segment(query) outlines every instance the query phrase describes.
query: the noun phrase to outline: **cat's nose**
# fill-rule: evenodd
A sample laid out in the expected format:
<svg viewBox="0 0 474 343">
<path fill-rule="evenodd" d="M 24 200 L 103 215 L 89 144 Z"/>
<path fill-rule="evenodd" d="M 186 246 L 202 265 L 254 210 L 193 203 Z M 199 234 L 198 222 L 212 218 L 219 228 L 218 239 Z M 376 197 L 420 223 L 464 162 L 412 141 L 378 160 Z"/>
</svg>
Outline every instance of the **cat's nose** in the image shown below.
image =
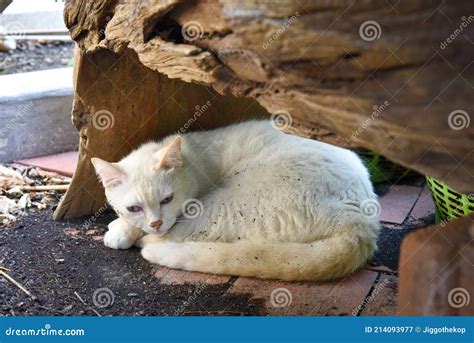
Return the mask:
<svg viewBox="0 0 474 343">
<path fill-rule="evenodd" d="M 161 221 L 163 220 L 156 220 L 158 221 L 153 221 L 155 222 L 150 223 L 150 227 L 155 229 L 158 230 L 161 226 L 163 222 Z"/>
</svg>

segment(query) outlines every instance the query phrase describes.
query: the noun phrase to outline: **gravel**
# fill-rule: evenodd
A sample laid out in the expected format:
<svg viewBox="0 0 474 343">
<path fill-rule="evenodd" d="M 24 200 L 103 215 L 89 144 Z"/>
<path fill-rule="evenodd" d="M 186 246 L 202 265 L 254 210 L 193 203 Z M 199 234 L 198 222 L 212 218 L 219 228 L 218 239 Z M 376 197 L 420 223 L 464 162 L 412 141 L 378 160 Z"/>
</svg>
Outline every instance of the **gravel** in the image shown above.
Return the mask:
<svg viewBox="0 0 474 343">
<path fill-rule="evenodd" d="M 0 75 L 19 73 L 65 67 L 72 64 L 74 42 L 70 41 L 65 41 L 27 40 L 21 41 L 17 41 L 17 48 L 8 52 L 0 52 Z"/>
</svg>

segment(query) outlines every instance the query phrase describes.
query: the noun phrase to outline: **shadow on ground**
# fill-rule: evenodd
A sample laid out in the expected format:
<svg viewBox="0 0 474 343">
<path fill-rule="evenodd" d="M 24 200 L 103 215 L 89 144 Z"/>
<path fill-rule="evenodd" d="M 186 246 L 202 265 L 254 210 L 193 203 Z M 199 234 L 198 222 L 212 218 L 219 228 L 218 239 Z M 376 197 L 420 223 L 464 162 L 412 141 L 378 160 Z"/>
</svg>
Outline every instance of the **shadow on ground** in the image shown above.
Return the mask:
<svg viewBox="0 0 474 343">
<path fill-rule="evenodd" d="M 126 251 L 119 251 L 106 248 L 98 238 L 106 232 L 106 224 L 113 219 L 113 215 L 105 215 L 100 217 L 94 226 L 93 235 L 90 228 L 84 226 L 85 218 L 69 221 L 56 222 L 52 220 L 50 211 L 30 212 L 12 228 L 0 228 L 0 265 L 10 269 L 9 274 L 29 290 L 38 300 L 33 300 L 4 278 L 0 278 L 0 315 L 188 315 L 254 315 L 263 314 L 258 302 L 244 295 L 222 296 L 232 284 L 233 278 L 228 283 L 219 285 L 208 285 L 203 289 L 197 289 L 200 285 L 162 285 L 154 275 L 155 268 L 141 257 L 138 249 L 134 248 Z M 112 291 L 113 303 L 104 308 L 94 305 L 93 298 L 94 292 L 106 286 Z M 111 302 L 103 297 L 104 303 Z"/>
<path fill-rule="evenodd" d="M 149 263 L 142 258 L 137 247 L 122 252 L 104 247 L 102 240 L 108 224 L 115 216 L 110 213 L 102 215 L 94 222 L 87 218 L 57 222 L 53 221 L 51 210 L 29 210 L 14 226 L 0 229 L 0 266 L 10 269 L 7 273 L 29 290 L 37 299 L 32 299 L 9 281 L 0 276 L 0 315 L 204 315 L 388 315 L 396 315 L 396 297 L 398 261 L 402 239 L 414 229 L 433 223 L 432 209 L 425 218 L 413 218 L 409 207 L 404 215 L 405 221 L 400 225 L 385 223 L 379 239 L 379 249 L 370 265 L 359 272 L 332 283 L 285 283 L 277 281 L 265 281 L 246 278 L 218 278 L 204 274 L 165 270 L 166 277 L 161 277 L 164 270 Z M 270 294 L 281 289 L 287 291 L 289 308 L 284 309 L 271 303 Z M 424 179 L 414 179 L 416 188 L 410 188 L 414 193 L 412 199 L 413 205 L 420 194 Z M 378 187 L 377 193 L 382 196 L 389 191 Z M 182 281 L 173 284 L 174 278 Z M 193 278 L 194 283 L 186 283 Z M 173 282 L 165 282 L 166 278 Z"/>
</svg>

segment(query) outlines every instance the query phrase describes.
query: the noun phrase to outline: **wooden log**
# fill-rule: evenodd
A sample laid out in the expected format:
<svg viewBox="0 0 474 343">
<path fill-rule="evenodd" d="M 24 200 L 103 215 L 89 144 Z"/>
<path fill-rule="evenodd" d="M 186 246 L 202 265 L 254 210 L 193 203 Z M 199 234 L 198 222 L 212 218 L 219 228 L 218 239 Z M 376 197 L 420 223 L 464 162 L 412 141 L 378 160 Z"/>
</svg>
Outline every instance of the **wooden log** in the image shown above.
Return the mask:
<svg viewBox="0 0 474 343">
<path fill-rule="evenodd" d="M 2 13 L 7 6 L 13 1 L 11 0 L 0 0 L 0 13 Z"/>
<path fill-rule="evenodd" d="M 72 119 L 80 137 L 78 165 L 64 198 L 53 215 L 56 220 L 92 214 L 100 210 L 105 202 L 103 190 L 96 177 L 90 158 L 99 157 L 108 161 L 117 161 L 141 144 L 149 140 L 158 139 L 175 132 L 185 132 L 191 130 L 211 129 L 239 121 L 268 115 L 265 109 L 252 99 L 223 96 L 206 87 L 177 80 L 172 80 L 163 75 L 144 67 L 138 60 L 136 55 L 132 50 L 117 54 L 102 48 L 92 53 L 85 55 L 76 50 L 75 57 L 75 90 Z"/>
<path fill-rule="evenodd" d="M 473 125 L 469 125 L 474 81 L 473 64 L 474 46 L 468 38 L 472 30 L 474 2 L 467 0 L 420 0 L 397 2 L 371 0 L 355 2 L 351 0 L 284 0 L 276 2 L 261 0 L 202 0 L 184 1 L 172 0 L 124 1 L 106 0 L 90 1 L 79 0 L 66 3 L 65 19 L 71 35 L 85 53 L 104 49 L 122 53 L 127 49 L 134 50 L 140 63 L 171 78 L 211 86 L 221 94 L 254 98 L 271 113 L 279 111 L 289 114 L 293 122 L 304 123 L 306 128 L 336 133 L 355 145 L 378 151 L 394 161 L 444 181 L 460 192 L 472 191 L 474 163 L 472 156 L 474 137 Z"/>
<path fill-rule="evenodd" d="M 399 315 L 474 315 L 474 215 L 441 225 L 436 225 L 426 229 L 418 230 L 408 235 L 402 245 L 399 272 Z"/>
</svg>

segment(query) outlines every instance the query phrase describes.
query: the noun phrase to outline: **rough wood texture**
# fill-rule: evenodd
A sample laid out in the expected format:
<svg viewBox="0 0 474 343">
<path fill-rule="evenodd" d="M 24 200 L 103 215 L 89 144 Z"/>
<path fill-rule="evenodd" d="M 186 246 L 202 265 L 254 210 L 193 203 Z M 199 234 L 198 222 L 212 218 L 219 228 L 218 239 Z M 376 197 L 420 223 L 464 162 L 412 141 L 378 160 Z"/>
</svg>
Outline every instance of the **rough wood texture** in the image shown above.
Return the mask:
<svg viewBox="0 0 474 343">
<path fill-rule="evenodd" d="M 2 13 L 5 9 L 12 1 L 13 0 L 0 0 L 0 13 Z"/>
<path fill-rule="evenodd" d="M 473 62 L 473 16 L 474 2 L 469 0 L 359 1 L 291 0 L 273 1 L 227 0 L 160 1 L 112 0 L 85 1 L 77 0 L 66 4 L 65 19 L 72 37 L 86 53 L 104 49 L 121 53 L 129 49 L 134 50 L 143 65 L 170 77 L 211 86 L 220 93 L 254 98 L 271 113 L 278 111 L 290 114 L 292 119 L 309 129 L 322 127 L 329 132 L 336 133 L 357 145 L 381 152 L 394 161 L 440 179 L 462 192 L 472 191 L 474 163 L 472 156 L 474 132 L 469 123 L 474 81 Z M 446 40 L 455 35 L 451 43 Z"/>
<path fill-rule="evenodd" d="M 474 215 L 450 222 L 445 226 L 438 225 L 422 230 L 416 231 L 407 236 L 402 245 L 400 261 L 399 298 L 399 315 L 474 315 Z"/>
<path fill-rule="evenodd" d="M 252 99 L 243 98 L 225 97 L 206 87 L 170 79 L 143 66 L 133 51 L 127 51 L 119 55 L 106 50 L 100 50 L 85 56 L 76 49 L 74 74 L 75 90 L 72 119 L 79 133 L 80 139 L 78 165 L 70 187 L 54 215 L 55 219 L 67 218 L 104 213 L 105 200 L 102 186 L 98 182 L 90 158 L 99 157 L 109 161 L 117 161 L 139 145 L 149 140 L 163 137 L 174 132 L 214 128 L 242 120 L 265 115 L 266 111 Z"/>
</svg>

